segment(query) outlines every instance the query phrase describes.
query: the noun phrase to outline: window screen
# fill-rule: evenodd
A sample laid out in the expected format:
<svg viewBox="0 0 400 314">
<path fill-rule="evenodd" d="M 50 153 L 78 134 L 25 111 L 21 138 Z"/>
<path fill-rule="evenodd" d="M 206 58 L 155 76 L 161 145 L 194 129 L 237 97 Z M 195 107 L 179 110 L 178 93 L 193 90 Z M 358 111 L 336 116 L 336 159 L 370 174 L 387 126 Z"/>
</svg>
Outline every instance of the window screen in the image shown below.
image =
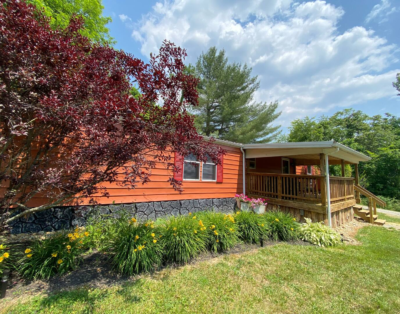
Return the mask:
<svg viewBox="0 0 400 314">
<path fill-rule="evenodd" d="M 200 164 L 197 160 L 196 155 L 195 157 L 192 153 L 184 158 L 184 170 L 183 179 L 186 180 L 199 180 L 200 178 Z"/>
<path fill-rule="evenodd" d="M 205 181 L 216 181 L 216 177 L 217 173 L 216 168 L 217 167 L 213 161 L 208 157 L 207 159 L 207 163 L 203 163 L 203 170 L 202 179 Z"/>
</svg>

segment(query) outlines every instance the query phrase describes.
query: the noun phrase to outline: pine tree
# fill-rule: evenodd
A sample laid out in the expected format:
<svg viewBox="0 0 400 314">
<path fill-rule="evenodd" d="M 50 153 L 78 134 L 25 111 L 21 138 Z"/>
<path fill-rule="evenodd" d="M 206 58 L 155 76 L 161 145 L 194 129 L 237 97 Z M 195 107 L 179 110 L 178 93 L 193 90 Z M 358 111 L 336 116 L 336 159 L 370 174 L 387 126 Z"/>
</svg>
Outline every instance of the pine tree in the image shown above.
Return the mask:
<svg viewBox="0 0 400 314">
<path fill-rule="evenodd" d="M 279 117 L 280 112 L 276 112 L 278 105 L 276 102 L 271 104 L 263 103 L 258 103 L 253 100 L 254 94 L 260 86 L 256 76 L 251 76 L 251 70 L 246 64 L 242 65 L 238 63 L 229 63 L 224 50 L 218 51 L 215 47 L 211 47 L 208 52 L 200 55 L 195 67 L 189 66 L 187 71 L 196 75 L 199 79 L 199 83 L 198 88 L 200 105 L 192 111 L 196 117 L 196 125 L 199 132 L 205 135 L 243 143 L 257 143 L 268 142 L 274 139 L 280 133 L 278 130 L 281 126 L 272 126 L 272 122 Z"/>
</svg>

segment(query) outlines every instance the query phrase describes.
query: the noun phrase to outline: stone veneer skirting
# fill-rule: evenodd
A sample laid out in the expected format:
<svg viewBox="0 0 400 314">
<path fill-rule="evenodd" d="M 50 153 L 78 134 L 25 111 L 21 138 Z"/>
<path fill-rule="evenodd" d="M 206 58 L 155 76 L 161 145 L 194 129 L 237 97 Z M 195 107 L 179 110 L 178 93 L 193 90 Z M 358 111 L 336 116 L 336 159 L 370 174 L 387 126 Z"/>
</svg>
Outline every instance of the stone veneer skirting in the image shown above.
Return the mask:
<svg viewBox="0 0 400 314">
<path fill-rule="evenodd" d="M 15 221 L 11 225 L 11 233 L 15 234 L 22 233 L 38 232 L 42 231 L 47 232 L 73 228 L 77 226 L 84 226 L 89 218 L 99 216 L 119 218 L 123 212 L 131 217 L 135 217 L 140 220 L 144 221 L 149 219 L 154 220 L 161 217 L 182 215 L 203 210 L 212 209 L 215 211 L 227 213 L 233 212 L 236 205 L 235 198 L 219 198 L 217 199 L 199 199 L 191 200 L 169 201 L 139 203 L 121 204 L 88 206 L 72 207 L 62 207 L 54 208 L 41 212 L 35 213 L 25 218 L 21 218 Z"/>
</svg>

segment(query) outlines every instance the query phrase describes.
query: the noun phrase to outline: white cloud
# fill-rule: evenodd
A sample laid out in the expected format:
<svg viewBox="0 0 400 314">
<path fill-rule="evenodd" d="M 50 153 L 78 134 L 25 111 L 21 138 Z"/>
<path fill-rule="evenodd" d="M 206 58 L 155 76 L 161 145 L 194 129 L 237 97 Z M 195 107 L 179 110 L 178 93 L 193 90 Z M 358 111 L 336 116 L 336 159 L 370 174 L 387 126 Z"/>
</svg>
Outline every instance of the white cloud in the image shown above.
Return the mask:
<svg viewBox="0 0 400 314">
<path fill-rule="evenodd" d="M 120 14 L 119 17 L 123 24 L 124 23 L 127 27 L 132 28 L 134 27 L 132 20 L 130 17 L 124 14 Z"/>
<path fill-rule="evenodd" d="M 279 122 L 286 125 L 295 118 L 321 113 L 331 109 L 358 104 L 370 100 L 393 96 L 396 92 L 391 83 L 399 70 L 387 70 L 397 62 L 394 54 L 396 47 L 363 27 L 355 27 L 340 33 L 337 25 L 344 13 L 343 9 L 319 0 L 312 2 L 294 3 L 290 0 L 253 0 L 243 1 L 221 0 L 177 0 L 157 3 L 149 13 L 136 25 L 132 34 L 133 38 L 141 43 L 141 52 L 147 56 L 152 52 L 156 52 L 165 38 L 188 50 L 189 62 L 195 62 L 199 54 L 212 46 L 225 50 L 230 61 L 246 63 L 253 67 L 253 73 L 259 76 L 260 88 L 256 96 L 257 101 L 271 101 L 278 100 L 283 113 Z"/>
<path fill-rule="evenodd" d="M 367 16 L 365 21 L 368 23 L 375 19 L 381 18 L 380 19 L 380 23 L 387 21 L 387 17 L 391 14 L 396 12 L 397 10 L 396 8 L 392 6 L 389 0 L 381 0 L 381 2 L 380 3 L 375 5 L 371 11 Z"/>
</svg>

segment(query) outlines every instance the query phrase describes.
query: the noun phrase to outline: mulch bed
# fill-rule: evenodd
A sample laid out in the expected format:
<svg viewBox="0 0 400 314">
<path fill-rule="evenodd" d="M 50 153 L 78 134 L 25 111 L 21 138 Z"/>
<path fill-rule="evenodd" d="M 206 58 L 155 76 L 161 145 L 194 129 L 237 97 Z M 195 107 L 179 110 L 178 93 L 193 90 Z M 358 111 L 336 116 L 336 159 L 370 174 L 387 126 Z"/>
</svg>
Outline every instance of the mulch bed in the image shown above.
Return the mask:
<svg viewBox="0 0 400 314">
<path fill-rule="evenodd" d="M 19 277 L 17 273 L 13 272 L 9 282 L 9 287 L 6 294 L 6 299 L 11 300 L 21 296 L 36 295 L 40 293 L 53 294 L 62 291 L 77 289 L 81 287 L 90 288 L 104 288 L 116 285 L 120 285 L 126 282 L 131 282 L 141 278 L 141 275 L 133 276 L 124 276 L 116 274 L 112 269 L 108 255 L 97 251 L 86 254 L 83 258 L 83 262 L 78 266 L 76 270 L 62 276 L 55 276 L 48 280 L 42 280 L 28 281 Z M 227 255 L 238 254 L 262 248 L 259 244 L 238 244 L 228 252 L 219 254 L 208 252 L 203 253 L 192 261 L 189 265 Z M 343 226 L 335 228 L 342 236 L 344 243 L 352 245 L 356 245 L 360 244 L 354 237 L 359 229 L 369 224 L 363 221 L 354 220 L 354 221 Z M 14 246 L 20 246 L 21 250 L 29 244 L 33 239 L 43 237 L 45 233 L 37 234 L 25 234 L 3 237 L 0 240 Z M 300 240 L 285 242 L 267 241 L 262 244 L 265 247 L 282 243 L 287 243 L 293 245 L 312 245 L 309 243 Z M 183 265 L 168 265 L 158 270 L 168 267 L 179 268 Z M 157 270 L 154 274 L 156 276 Z"/>
</svg>

